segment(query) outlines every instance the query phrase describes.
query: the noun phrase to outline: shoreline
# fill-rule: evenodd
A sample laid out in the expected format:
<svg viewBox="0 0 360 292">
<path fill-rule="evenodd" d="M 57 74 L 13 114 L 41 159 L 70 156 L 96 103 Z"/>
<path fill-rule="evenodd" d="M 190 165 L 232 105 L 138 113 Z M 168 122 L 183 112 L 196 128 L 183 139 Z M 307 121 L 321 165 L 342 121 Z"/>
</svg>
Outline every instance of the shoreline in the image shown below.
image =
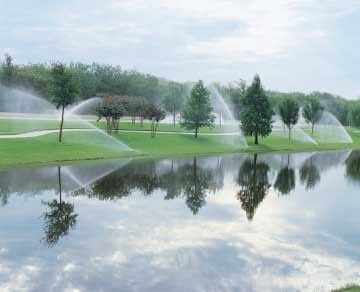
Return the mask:
<svg viewBox="0 0 360 292">
<path fill-rule="evenodd" d="M 23 162 L 18 162 L 2 163 L 0 160 L 0 171 L 15 169 L 33 168 L 51 166 L 62 164 L 63 165 L 67 165 L 84 163 L 93 161 L 110 160 L 120 159 L 149 160 L 174 159 L 178 159 L 194 157 L 204 157 L 228 155 L 233 155 L 237 154 L 241 155 L 258 154 L 279 154 L 296 153 L 319 152 L 328 152 L 346 150 L 360 150 L 360 147 L 351 147 L 351 145 L 343 145 L 339 146 L 336 144 L 326 147 L 312 147 L 300 149 L 286 149 L 282 148 L 276 149 L 277 148 L 269 149 L 249 149 L 229 151 L 215 151 L 198 153 L 200 152 L 187 152 L 170 154 L 157 154 L 145 153 L 137 151 L 131 151 L 118 155 L 100 155 L 97 157 L 86 157 L 65 159 L 43 160 L 45 161 L 38 160 Z"/>
</svg>

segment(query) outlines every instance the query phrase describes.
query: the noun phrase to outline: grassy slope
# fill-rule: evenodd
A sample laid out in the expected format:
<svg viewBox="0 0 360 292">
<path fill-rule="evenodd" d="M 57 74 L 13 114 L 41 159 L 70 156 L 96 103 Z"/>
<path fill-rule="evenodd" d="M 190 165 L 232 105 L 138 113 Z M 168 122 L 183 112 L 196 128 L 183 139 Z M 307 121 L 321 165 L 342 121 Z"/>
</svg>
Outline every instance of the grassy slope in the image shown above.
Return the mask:
<svg viewBox="0 0 360 292">
<path fill-rule="evenodd" d="M 57 141 L 57 135 L 51 134 L 35 138 L 17 139 L 0 139 L 0 166 L 4 167 L 11 165 L 25 163 L 45 163 L 68 160 L 75 160 L 118 157 L 130 155 L 137 155 L 141 153 L 153 156 L 178 156 L 190 154 L 207 154 L 239 152 L 290 151 L 305 151 L 328 150 L 344 148 L 356 148 L 360 149 L 360 133 L 356 133 L 354 129 L 348 129 L 354 140 L 354 144 L 323 144 L 317 145 L 307 144 L 291 141 L 287 139 L 273 135 L 264 139 L 260 139 L 260 145 L 253 145 L 253 138 L 248 138 L 249 148 L 245 149 L 240 147 L 236 144 L 226 143 L 227 137 L 223 136 L 199 136 L 197 140 L 193 136 L 187 135 L 182 135 L 158 134 L 156 138 L 151 138 L 148 133 L 129 133 L 121 132 L 114 136 L 138 151 L 134 153 L 125 153 L 115 147 L 109 147 L 109 143 L 102 135 L 91 132 L 68 132 L 64 134 L 65 140 L 61 145 Z M 0 122 L 0 130 L 5 128 L 4 123 L 5 119 Z M 21 125 L 17 125 L 19 130 Z M 130 124 L 125 126 L 134 126 Z"/>
<path fill-rule="evenodd" d="M 45 130 L 58 129 L 59 125 L 59 121 L 53 120 L 41 120 L 19 119 L 21 120 L 15 119 L 0 119 L 0 134 L 14 134 L 23 133 L 36 130 Z M 65 121 L 64 127 L 69 128 L 88 128 L 84 123 L 72 122 Z"/>
<path fill-rule="evenodd" d="M 69 160 L 91 159 L 100 158 L 120 157 L 128 155 L 128 152 L 120 151 L 117 147 L 109 146 L 104 144 L 100 135 L 92 132 L 81 132 L 77 133 L 71 132 L 64 135 L 64 142 L 60 144 L 57 141 L 57 135 L 53 134 L 43 136 L 35 138 L 7 139 L 0 140 L 0 166 L 3 166 L 26 163 L 44 163 Z"/>
<path fill-rule="evenodd" d="M 360 292 L 360 286 L 354 285 L 349 285 L 345 286 L 345 287 L 334 290 L 332 291 L 335 292 Z"/>
<path fill-rule="evenodd" d="M 58 129 L 59 125 L 59 121 L 53 120 L 42 120 L 20 119 L 0 119 L 0 134 L 15 134 L 38 130 L 45 130 Z M 137 122 L 135 125 L 130 122 L 120 122 L 120 129 L 129 130 L 139 131 L 150 130 L 150 123 L 144 121 L 144 125 L 142 126 Z M 158 130 L 163 131 L 180 132 L 186 130 L 178 125 L 174 126 L 170 124 L 159 124 Z M 73 122 L 65 120 L 64 127 L 67 128 L 88 128 L 87 124 L 80 122 Z M 206 128 L 200 129 L 200 132 L 209 132 L 215 133 L 224 130 L 224 128 L 217 125 L 213 128 Z M 105 129 L 106 124 L 104 121 L 98 122 L 100 123 L 91 122 L 98 127 Z M 235 127 L 225 126 L 225 130 L 230 131 Z"/>
</svg>

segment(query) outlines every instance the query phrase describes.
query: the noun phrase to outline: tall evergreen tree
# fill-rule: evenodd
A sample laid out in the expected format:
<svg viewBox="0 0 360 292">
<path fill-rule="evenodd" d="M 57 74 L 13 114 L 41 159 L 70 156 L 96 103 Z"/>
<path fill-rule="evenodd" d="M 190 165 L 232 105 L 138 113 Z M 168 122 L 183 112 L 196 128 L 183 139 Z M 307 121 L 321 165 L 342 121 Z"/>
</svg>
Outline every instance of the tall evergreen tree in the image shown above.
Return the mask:
<svg viewBox="0 0 360 292">
<path fill-rule="evenodd" d="M 291 130 L 293 126 L 297 124 L 299 117 L 299 106 L 297 102 L 293 99 L 288 97 L 283 97 L 279 104 L 279 110 L 280 116 L 283 122 L 287 127 L 289 132 L 289 141 L 291 138 Z"/>
<path fill-rule="evenodd" d="M 261 83 L 260 77 L 256 74 L 251 85 L 247 90 L 241 104 L 242 104 L 240 115 L 240 119 L 242 124 L 242 129 L 245 135 L 255 136 L 255 144 L 258 144 L 258 136 L 264 137 L 269 135 L 272 130 L 272 121 L 273 111 Z"/>
<path fill-rule="evenodd" d="M 53 101 L 58 109 L 61 108 L 61 119 L 59 135 L 59 142 L 62 142 L 62 137 L 64 118 L 64 111 L 67 106 L 72 104 L 75 100 L 75 99 L 78 94 L 78 88 L 74 81 L 73 77 L 70 71 L 68 71 L 64 64 L 59 63 L 55 63 L 52 67 L 53 87 L 53 97 L 54 95 Z"/>
<path fill-rule="evenodd" d="M 188 130 L 195 130 L 195 138 L 197 138 L 199 128 L 204 127 L 213 127 L 215 118 L 213 114 L 213 108 L 210 101 L 210 96 L 209 92 L 206 88 L 201 80 L 196 83 L 191 92 L 191 94 L 185 105 L 184 109 L 182 113 L 182 119 L 181 126 Z"/>
<path fill-rule="evenodd" d="M 311 131 L 313 137 L 315 123 L 316 124 L 320 119 L 321 117 L 321 111 L 324 109 L 321 104 L 319 100 L 314 98 L 309 98 L 306 102 L 303 108 L 302 113 L 303 116 L 305 120 L 308 124 L 311 124 Z"/>
</svg>

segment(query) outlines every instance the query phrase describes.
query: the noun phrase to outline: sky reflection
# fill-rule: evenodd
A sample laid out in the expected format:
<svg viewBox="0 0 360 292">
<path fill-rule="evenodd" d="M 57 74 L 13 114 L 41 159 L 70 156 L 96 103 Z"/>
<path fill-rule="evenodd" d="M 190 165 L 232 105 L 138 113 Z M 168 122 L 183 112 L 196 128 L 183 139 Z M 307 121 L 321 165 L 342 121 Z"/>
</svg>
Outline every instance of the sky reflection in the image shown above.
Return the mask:
<svg viewBox="0 0 360 292">
<path fill-rule="evenodd" d="M 143 162 L 139 161 L 104 161 L 69 166 L 3 171 L 0 176 L 1 196 L 0 219 L 3 223 L 0 229 L 0 291 L 292 291 L 326 291 L 360 279 L 360 223 L 357 167 L 360 157 L 357 152 L 337 151 L 328 153 L 244 156 L 240 155 Z M 50 210 L 43 202 L 55 202 L 58 209 L 51 231 L 58 232 L 50 243 L 45 240 L 49 227 L 43 215 Z M 59 202 L 72 206 L 71 213 L 77 216 L 75 222 L 67 219 Z"/>
</svg>

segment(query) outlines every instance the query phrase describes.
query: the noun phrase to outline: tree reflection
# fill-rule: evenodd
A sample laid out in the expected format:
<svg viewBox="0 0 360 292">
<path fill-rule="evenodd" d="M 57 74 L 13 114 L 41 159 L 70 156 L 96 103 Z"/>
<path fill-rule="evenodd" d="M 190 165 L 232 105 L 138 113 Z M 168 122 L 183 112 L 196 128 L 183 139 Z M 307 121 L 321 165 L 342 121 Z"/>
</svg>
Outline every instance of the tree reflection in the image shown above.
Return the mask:
<svg viewBox="0 0 360 292">
<path fill-rule="evenodd" d="M 313 164 L 312 157 L 302 165 L 299 171 L 299 174 L 301 183 L 305 185 L 306 190 L 310 190 L 315 188 L 315 187 L 320 181 L 321 180 L 320 173 L 319 169 Z"/>
<path fill-rule="evenodd" d="M 360 182 L 360 151 L 353 151 L 347 159 L 346 162 L 346 176 L 352 180 L 358 182 Z"/>
<path fill-rule="evenodd" d="M 290 157 L 288 153 L 287 166 L 281 169 L 278 174 L 276 180 L 274 184 L 274 189 L 278 190 L 282 195 L 286 195 L 290 193 L 294 188 L 295 190 L 295 173 L 294 169 L 289 167 L 289 163 Z"/>
<path fill-rule="evenodd" d="M 244 162 L 239 171 L 237 183 L 241 186 L 241 190 L 237 194 L 237 198 L 240 200 L 242 207 L 245 211 L 248 219 L 251 220 L 253 219 L 255 212 L 258 206 L 263 200 L 267 194 L 270 187 L 271 186 L 268 179 L 268 173 L 270 169 L 269 165 L 264 162 L 257 162 L 257 154 L 253 155 L 253 160 L 248 159 Z"/>
<path fill-rule="evenodd" d="M 194 215 L 198 213 L 201 207 L 203 207 L 206 203 L 205 199 L 208 191 L 211 187 L 211 183 L 213 179 L 210 172 L 202 169 L 197 166 L 197 159 L 194 157 L 192 166 L 186 165 L 180 169 L 180 173 L 184 176 L 182 177 L 183 191 L 186 198 L 186 204 Z"/>
<path fill-rule="evenodd" d="M 55 199 L 50 202 L 43 202 L 49 209 L 44 215 L 45 226 L 44 227 L 45 235 L 44 239 L 49 246 L 53 246 L 57 244 L 58 241 L 69 233 L 69 229 L 74 227 L 76 223 L 77 215 L 74 210 L 74 205 L 63 201 L 62 198 L 61 170 L 59 166 L 58 169 L 59 197 L 59 202 Z"/>
<path fill-rule="evenodd" d="M 136 164 L 129 165 L 99 180 L 92 186 L 92 190 L 89 196 L 101 199 L 117 199 L 125 197 L 129 195 L 136 190 L 140 191 L 145 195 L 151 195 L 155 190 L 159 189 L 166 192 L 164 199 L 168 200 L 180 197 L 184 198 L 187 205 L 193 214 L 197 214 L 201 208 L 206 204 L 206 197 L 209 192 L 214 192 L 219 188 L 223 186 L 223 180 L 224 172 L 219 159 L 215 169 L 205 168 L 199 166 L 196 157 L 193 160 L 177 167 L 174 166 L 174 161 L 171 161 L 171 168 L 162 167 L 156 162 L 151 162 L 144 164 Z"/>
</svg>

